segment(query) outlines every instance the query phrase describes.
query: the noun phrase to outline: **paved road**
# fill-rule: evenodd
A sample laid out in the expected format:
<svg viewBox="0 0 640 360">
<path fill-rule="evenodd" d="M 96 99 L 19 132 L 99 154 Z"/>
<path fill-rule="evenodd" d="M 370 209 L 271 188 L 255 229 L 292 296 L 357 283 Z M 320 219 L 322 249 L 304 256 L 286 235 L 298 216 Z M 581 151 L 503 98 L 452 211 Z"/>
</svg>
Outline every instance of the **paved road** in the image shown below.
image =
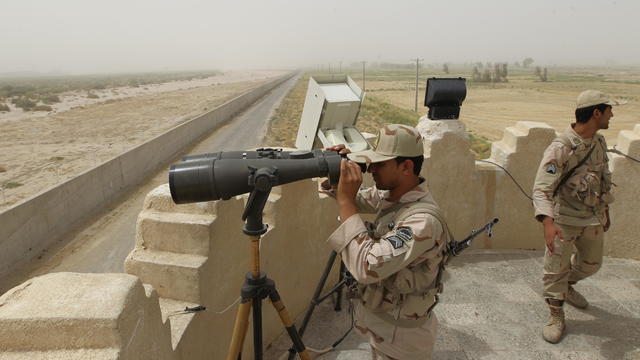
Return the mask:
<svg viewBox="0 0 640 360">
<path fill-rule="evenodd" d="M 148 181 L 126 195 L 114 206 L 90 221 L 82 228 L 64 239 L 56 246 L 49 249 L 42 258 L 36 260 L 0 281 L 0 294 L 31 277 L 45 273 L 62 271 L 103 273 L 124 271 L 124 260 L 134 246 L 136 219 L 141 210 L 146 194 L 157 186 L 167 182 L 169 164 Z M 210 152 L 247 149 L 261 146 L 267 126 L 267 120 L 299 78 L 299 76 L 294 76 L 268 94 L 227 124 L 223 126 L 182 155 Z"/>
</svg>

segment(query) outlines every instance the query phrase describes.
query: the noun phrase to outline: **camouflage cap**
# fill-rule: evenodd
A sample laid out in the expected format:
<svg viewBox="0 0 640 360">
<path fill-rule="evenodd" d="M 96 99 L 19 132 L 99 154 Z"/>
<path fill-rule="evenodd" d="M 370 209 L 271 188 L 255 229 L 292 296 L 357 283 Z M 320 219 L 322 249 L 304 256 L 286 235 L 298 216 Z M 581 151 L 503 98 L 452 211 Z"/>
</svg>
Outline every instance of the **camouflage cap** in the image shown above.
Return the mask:
<svg viewBox="0 0 640 360">
<path fill-rule="evenodd" d="M 620 105 L 621 103 L 620 101 L 612 100 L 605 94 L 600 91 L 594 90 L 588 90 L 581 92 L 577 99 L 577 104 L 576 109 L 580 109 L 601 104 L 612 105 L 610 106 Z"/>
<path fill-rule="evenodd" d="M 418 131 L 414 128 L 406 125 L 396 124 L 391 124 L 385 126 L 379 130 L 374 144 L 373 149 L 351 153 L 347 155 L 350 160 L 360 163 L 373 163 L 380 162 L 400 157 L 416 157 L 424 154 L 422 137 Z"/>
</svg>

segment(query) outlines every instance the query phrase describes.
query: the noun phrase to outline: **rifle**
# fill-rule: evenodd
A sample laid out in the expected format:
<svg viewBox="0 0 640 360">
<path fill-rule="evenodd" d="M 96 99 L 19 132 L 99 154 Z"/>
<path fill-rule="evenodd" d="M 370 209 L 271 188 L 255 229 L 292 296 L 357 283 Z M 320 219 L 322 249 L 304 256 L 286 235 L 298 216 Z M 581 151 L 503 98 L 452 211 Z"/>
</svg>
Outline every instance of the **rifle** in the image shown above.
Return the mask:
<svg viewBox="0 0 640 360">
<path fill-rule="evenodd" d="M 458 256 L 462 251 L 470 246 L 474 238 L 486 230 L 488 237 L 492 237 L 493 233 L 492 229 L 495 224 L 499 222 L 499 218 L 494 218 L 486 224 L 481 228 L 477 230 L 472 230 L 471 234 L 461 241 L 460 242 L 453 240 L 448 244 L 447 249 L 447 253 L 452 256 Z"/>
</svg>

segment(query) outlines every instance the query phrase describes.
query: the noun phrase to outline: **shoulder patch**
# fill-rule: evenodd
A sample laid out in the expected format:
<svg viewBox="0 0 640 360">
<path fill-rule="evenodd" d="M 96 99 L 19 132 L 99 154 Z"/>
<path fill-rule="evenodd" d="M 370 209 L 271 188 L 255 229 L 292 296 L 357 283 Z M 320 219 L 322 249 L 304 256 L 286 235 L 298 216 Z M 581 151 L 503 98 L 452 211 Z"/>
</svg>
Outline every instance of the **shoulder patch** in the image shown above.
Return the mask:
<svg viewBox="0 0 640 360">
<path fill-rule="evenodd" d="M 557 169 L 555 164 L 551 163 L 552 164 L 548 164 L 546 168 L 546 172 L 550 174 L 554 174 L 554 176 L 557 172 Z"/>
<path fill-rule="evenodd" d="M 408 227 L 400 227 L 396 229 L 396 230 L 394 235 L 389 236 L 385 238 L 393 247 L 395 249 L 399 249 L 403 247 L 406 242 L 410 241 L 413 237 L 412 230 Z"/>
</svg>

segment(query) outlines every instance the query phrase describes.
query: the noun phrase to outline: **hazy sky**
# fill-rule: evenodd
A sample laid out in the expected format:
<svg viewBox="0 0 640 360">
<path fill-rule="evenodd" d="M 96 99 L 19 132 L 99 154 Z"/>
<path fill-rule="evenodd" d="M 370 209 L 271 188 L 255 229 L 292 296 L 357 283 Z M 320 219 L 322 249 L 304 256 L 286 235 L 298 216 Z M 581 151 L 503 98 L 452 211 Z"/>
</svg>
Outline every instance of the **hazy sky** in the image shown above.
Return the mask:
<svg viewBox="0 0 640 360">
<path fill-rule="evenodd" d="M 100 72 L 289 67 L 345 64 L 360 60 L 404 62 L 416 57 L 424 58 L 426 62 L 515 61 L 530 56 L 539 64 L 640 64 L 640 0 L 599 1 L 595 0 L 482 0 L 393 1 L 303 0 L 223 1 L 101 0 L 0 0 L 0 73 L 30 71 L 46 72 L 55 71 L 75 73 Z"/>
</svg>

